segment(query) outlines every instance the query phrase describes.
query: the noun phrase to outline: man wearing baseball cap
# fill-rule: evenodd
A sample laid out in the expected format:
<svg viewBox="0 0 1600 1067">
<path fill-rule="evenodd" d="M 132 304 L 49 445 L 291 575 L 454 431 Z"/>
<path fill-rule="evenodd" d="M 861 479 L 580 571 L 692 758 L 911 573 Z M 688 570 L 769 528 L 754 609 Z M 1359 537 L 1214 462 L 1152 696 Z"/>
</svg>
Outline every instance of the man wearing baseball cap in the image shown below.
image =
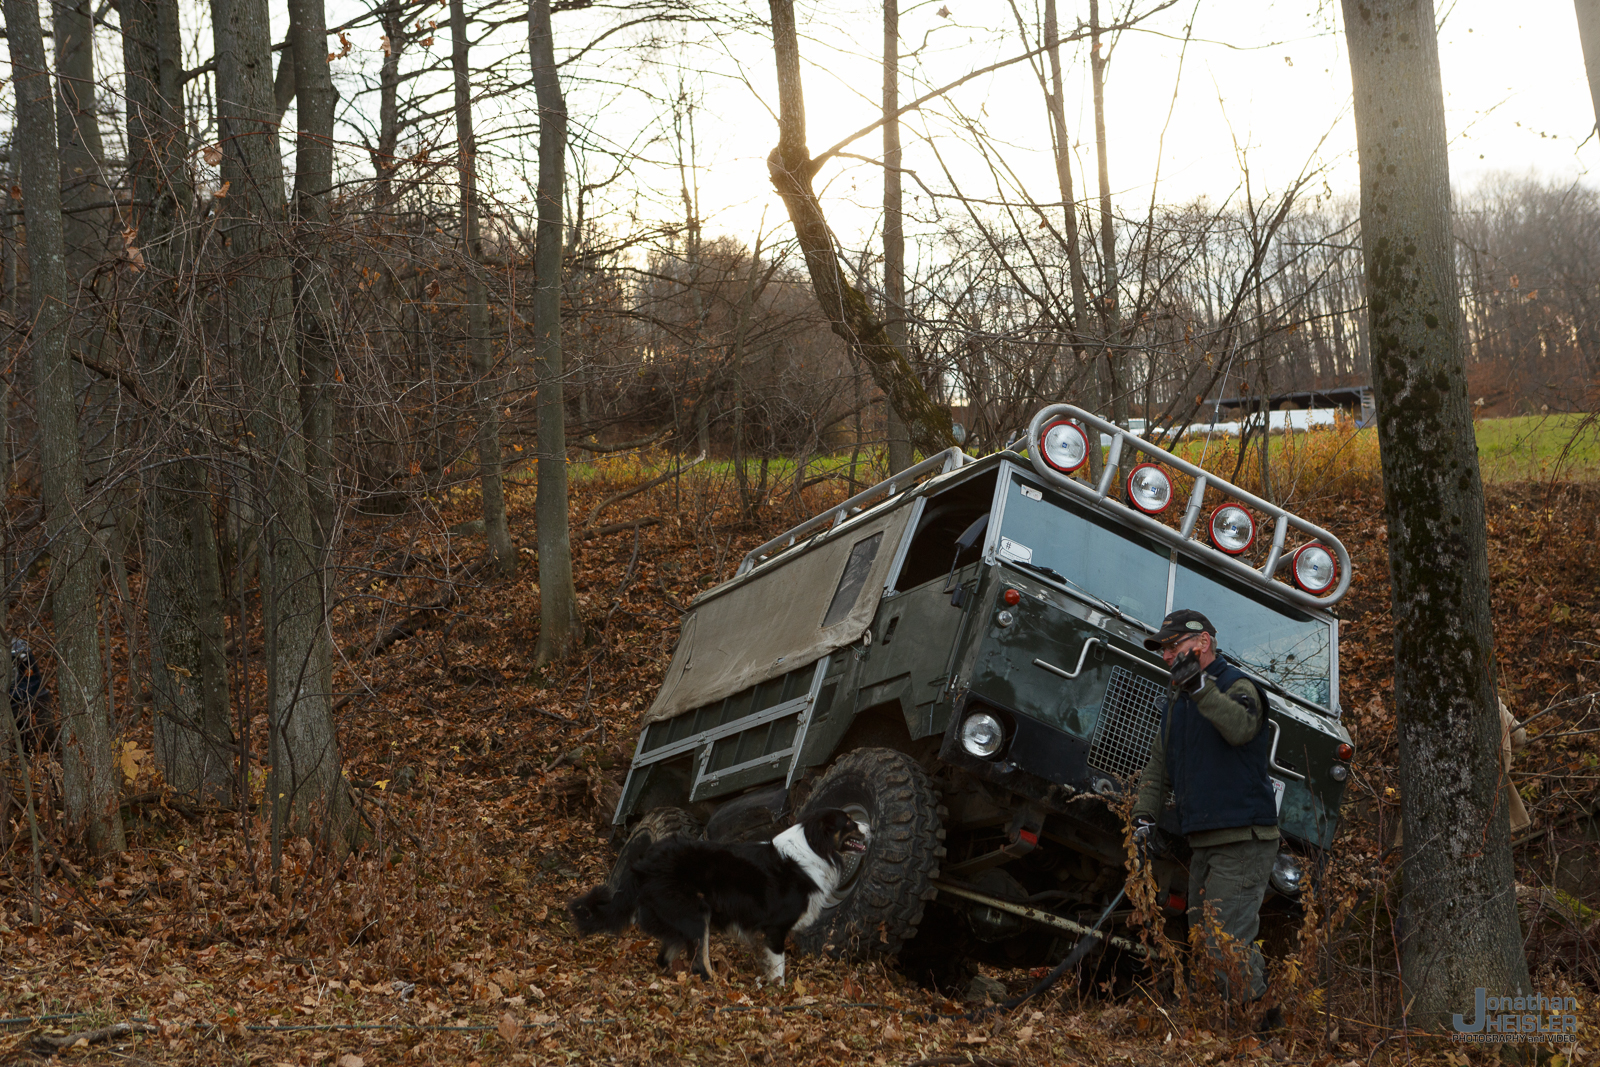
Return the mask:
<svg viewBox="0 0 1600 1067">
<path fill-rule="evenodd" d="M 1270 732 L 1266 727 L 1264 696 L 1255 684 L 1217 652 L 1216 627 L 1199 611 L 1183 609 L 1170 612 L 1145 647 L 1160 652 L 1171 673 L 1173 689 L 1141 779 L 1133 814 L 1135 837 L 1143 842 L 1151 836 L 1169 787 L 1173 793 L 1179 829 L 1192 849 L 1187 910 L 1191 925 L 1206 922 L 1205 941 L 1214 958 L 1221 958 L 1224 938 L 1246 946 L 1247 1001 L 1259 1000 L 1266 988 L 1262 957 L 1256 945 L 1260 909 L 1279 846 L 1276 801 L 1268 774 Z M 1263 1016 L 1262 1027 L 1281 1026 L 1281 1014 L 1275 1006 Z M 1215 910 L 1215 926 L 1205 917 L 1209 907 Z"/>
</svg>

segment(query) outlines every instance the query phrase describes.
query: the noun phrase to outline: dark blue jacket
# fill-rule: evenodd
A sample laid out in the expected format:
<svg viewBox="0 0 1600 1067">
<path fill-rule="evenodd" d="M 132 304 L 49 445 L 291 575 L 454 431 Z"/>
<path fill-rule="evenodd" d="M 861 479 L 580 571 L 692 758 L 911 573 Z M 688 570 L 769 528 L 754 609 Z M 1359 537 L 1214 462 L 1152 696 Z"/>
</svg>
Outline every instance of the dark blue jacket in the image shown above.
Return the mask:
<svg viewBox="0 0 1600 1067">
<path fill-rule="evenodd" d="M 1277 818 L 1275 798 L 1268 774 L 1271 731 L 1267 728 L 1265 706 L 1261 703 L 1261 724 L 1253 739 L 1239 746 L 1230 745 L 1199 709 L 1193 697 L 1181 691 L 1163 714 L 1162 725 L 1167 775 L 1173 789 L 1181 833 L 1187 835 L 1196 832 L 1250 826 L 1276 826 Z M 1246 676 L 1219 654 L 1206 669 L 1216 687 L 1224 693 Z"/>
</svg>

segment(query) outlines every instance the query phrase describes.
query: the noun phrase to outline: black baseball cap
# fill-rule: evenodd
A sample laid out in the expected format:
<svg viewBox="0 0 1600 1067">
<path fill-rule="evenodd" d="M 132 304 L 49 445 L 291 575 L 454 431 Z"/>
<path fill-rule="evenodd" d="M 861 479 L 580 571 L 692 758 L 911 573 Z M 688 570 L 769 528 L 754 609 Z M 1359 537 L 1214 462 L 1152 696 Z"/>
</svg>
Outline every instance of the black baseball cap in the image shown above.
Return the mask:
<svg viewBox="0 0 1600 1067">
<path fill-rule="evenodd" d="M 1145 647 L 1152 651 L 1159 651 L 1161 647 L 1173 638 L 1203 632 L 1216 637 L 1216 629 L 1206 616 L 1197 611 L 1186 609 L 1178 609 L 1171 612 L 1165 617 L 1157 634 L 1145 639 Z"/>
</svg>

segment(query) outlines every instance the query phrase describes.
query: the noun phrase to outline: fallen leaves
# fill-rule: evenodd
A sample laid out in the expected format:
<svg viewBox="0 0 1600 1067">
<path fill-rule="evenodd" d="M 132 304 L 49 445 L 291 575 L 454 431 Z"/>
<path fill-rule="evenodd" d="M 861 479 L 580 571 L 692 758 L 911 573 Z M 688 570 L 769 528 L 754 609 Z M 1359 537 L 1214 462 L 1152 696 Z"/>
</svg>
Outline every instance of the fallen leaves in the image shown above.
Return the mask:
<svg viewBox="0 0 1600 1067">
<path fill-rule="evenodd" d="M 639 937 L 575 939 L 563 908 L 566 898 L 605 877 L 611 858 L 596 784 L 620 781 L 638 712 L 648 704 L 677 632 L 673 600 L 685 603 L 773 530 L 729 525 L 714 546 L 699 544 L 665 487 L 629 500 L 620 518 L 663 517 L 641 545 L 631 582 L 632 531 L 577 545 L 573 569 L 582 594 L 618 608 L 579 658 L 541 673 L 528 661 L 537 635 L 538 587 L 529 581 L 464 588 L 449 629 L 406 638 L 378 656 L 341 663 L 336 688 L 373 692 L 340 712 L 341 748 L 352 778 L 387 784 L 360 793 L 381 844 L 337 863 L 288 841 L 274 891 L 266 826 L 222 811 L 193 821 L 151 805 L 128 853 L 83 878 L 66 863 L 46 880 L 55 925 L 34 928 L 26 919 L 27 880 L 0 866 L 0 956 L 12 1002 L 32 1011 L 101 1010 L 153 1017 L 164 1064 L 215 1063 L 217 1026 L 255 1062 L 346 1067 L 405 1062 L 690 1062 L 938 1064 L 1100 1062 L 1214 1063 L 1271 1056 L 1271 1045 L 1192 1033 L 1176 1038 L 1144 1001 L 1108 1006 L 1062 988 L 1014 1028 L 954 1021 L 968 1006 L 915 988 L 890 969 L 790 956 L 791 985 L 756 987 L 754 960 L 729 940 L 714 941 L 717 986 L 656 974 L 654 942 Z M 1526 618 L 1496 615 L 1502 662 L 1539 663 L 1539 670 L 1508 671 L 1527 711 L 1575 676 L 1569 648 L 1550 642 L 1549 614 L 1560 603 L 1577 619 L 1595 620 L 1600 577 L 1580 542 L 1582 502 L 1508 512 L 1491 493 L 1497 592 L 1541 605 Z M 1345 615 L 1346 715 L 1359 725 L 1361 773 L 1373 775 L 1375 807 L 1382 808 L 1394 757 L 1391 640 L 1376 499 L 1346 500 L 1343 521 L 1319 517 L 1361 553 Z M 423 601 L 473 556 L 476 535 L 437 538 L 422 525 L 372 533 L 373 542 L 422 562 L 382 582 L 395 603 Z M 365 650 L 381 617 L 342 605 L 333 625 L 342 648 Z M 634 483 L 619 475 L 574 483 L 574 515 Z M 118 756 L 119 772 L 150 776 L 150 734 L 132 734 Z M 509 490 L 514 529 L 532 527 L 533 489 Z M 357 1045 L 346 1030 L 266 1033 L 248 1026 L 365 1026 Z M 1343 1040 L 1362 1063 L 1375 1038 L 1351 1022 Z M 440 527 L 474 518 L 470 499 L 442 518 Z M 1031 984 L 1023 972 L 999 973 L 1014 992 Z M 1558 598 L 1548 588 L 1552 572 L 1567 576 Z M 583 788 L 551 789 L 570 777 Z"/>
</svg>

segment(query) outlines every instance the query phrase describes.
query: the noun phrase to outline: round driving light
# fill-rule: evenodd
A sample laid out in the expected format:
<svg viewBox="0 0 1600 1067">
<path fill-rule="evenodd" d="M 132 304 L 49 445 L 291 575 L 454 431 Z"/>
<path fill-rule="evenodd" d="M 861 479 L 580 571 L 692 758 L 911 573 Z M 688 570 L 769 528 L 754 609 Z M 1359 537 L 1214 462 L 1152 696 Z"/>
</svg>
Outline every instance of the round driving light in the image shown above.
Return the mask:
<svg viewBox="0 0 1600 1067">
<path fill-rule="evenodd" d="M 1002 598 L 1007 605 L 1014 606 L 1020 602 L 1021 596 L 1019 589 L 1009 588 L 1004 591 Z"/>
<path fill-rule="evenodd" d="M 1352 746 L 1348 743 L 1341 743 L 1336 750 L 1336 756 L 1339 760 L 1348 761 L 1353 758 L 1354 751 Z"/>
<path fill-rule="evenodd" d="M 1155 514 L 1165 510 L 1172 500 L 1172 483 L 1165 473 L 1157 464 L 1145 463 L 1137 466 L 1130 472 L 1127 483 L 1128 498 L 1138 509 L 1147 514 Z"/>
<path fill-rule="evenodd" d="M 972 755 L 983 758 L 990 758 L 999 752 L 1003 739 L 1003 730 L 998 720 L 993 716 L 983 712 L 976 712 L 966 718 L 961 727 L 961 741 L 964 749 Z"/>
<path fill-rule="evenodd" d="M 1269 879 L 1274 889 L 1285 896 L 1298 896 L 1301 891 L 1303 879 L 1297 857 L 1286 851 L 1281 851 L 1276 858 Z"/>
<path fill-rule="evenodd" d="M 1074 423 L 1064 419 L 1052 422 L 1044 428 L 1040 438 L 1040 452 L 1048 465 L 1063 473 L 1072 473 L 1081 467 L 1088 460 L 1088 441 L 1082 429 Z"/>
<path fill-rule="evenodd" d="M 1001 610 L 996 617 L 996 622 L 999 627 L 1003 628 L 1011 626 L 1015 620 L 1013 613 L 1008 610 Z"/>
<path fill-rule="evenodd" d="M 1334 781 L 1341 782 L 1345 781 L 1348 777 L 1349 770 L 1344 764 L 1334 764 L 1329 771 L 1329 775 Z"/>
<path fill-rule="evenodd" d="M 1321 594 L 1333 586 L 1338 576 L 1337 562 L 1330 550 L 1318 542 L 1311 542 L 1298 549 L 1293 558 L 1292 570 L 1295 583 L 1306 592 L 1313 594 Z"/>
<path fill-rule="evenodd" d="M 1209 522 L 1210 539 L 1216 548 L 1231 555 L 1238 555 L 1250 547 L 1255 537 L 1255 529 L 1253 521 L 1246 510 L 1234 504 L 1223 504 L 1214 509 Z"/>
</svg>

